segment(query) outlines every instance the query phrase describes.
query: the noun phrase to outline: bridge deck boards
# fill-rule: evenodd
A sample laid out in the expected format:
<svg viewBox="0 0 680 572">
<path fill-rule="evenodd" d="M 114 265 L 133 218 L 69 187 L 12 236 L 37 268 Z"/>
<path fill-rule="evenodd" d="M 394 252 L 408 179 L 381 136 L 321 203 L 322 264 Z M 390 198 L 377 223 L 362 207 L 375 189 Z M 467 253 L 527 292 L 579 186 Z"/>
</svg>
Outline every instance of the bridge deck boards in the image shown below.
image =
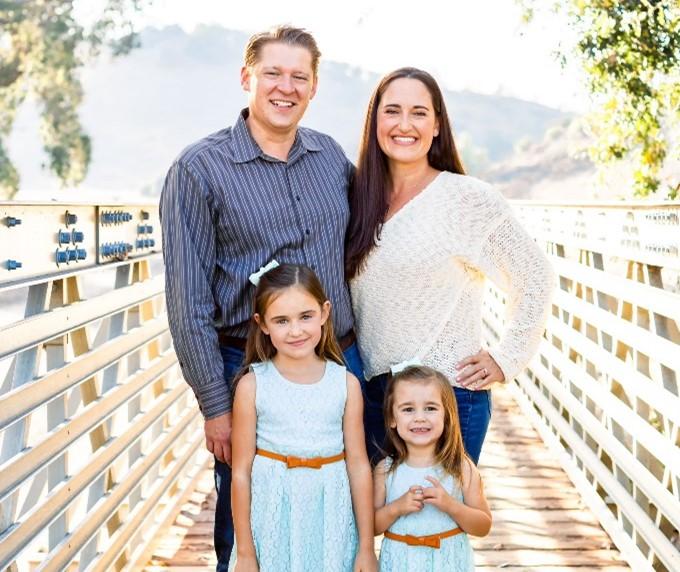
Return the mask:
<svg viewBox="0 0 680 572">
<path fill-rule="evenodd" d="M 567 477 L 507 392 L 500 387 L 494 390 L 494 410 L 491 427 L 482 454 L 480 467 L 494 518 L 492 532 L 487 538 L 474 538 L 476 569 L 483 572 L 510 570 L 514 572 L 577 572 L 585 569 L 606 572 L 624 572 L 630 569 L 590 511 L 586 509 Z M 157 543 L 144 572 L 204 572 L 215 567 L 216 562 L 212 546 L 214 496 L 211 470 L 205 470 L 196 491 L 183 507 L 175 522 Z M 376 539 L 376 550 L 380 547 Z"/>
</svg>

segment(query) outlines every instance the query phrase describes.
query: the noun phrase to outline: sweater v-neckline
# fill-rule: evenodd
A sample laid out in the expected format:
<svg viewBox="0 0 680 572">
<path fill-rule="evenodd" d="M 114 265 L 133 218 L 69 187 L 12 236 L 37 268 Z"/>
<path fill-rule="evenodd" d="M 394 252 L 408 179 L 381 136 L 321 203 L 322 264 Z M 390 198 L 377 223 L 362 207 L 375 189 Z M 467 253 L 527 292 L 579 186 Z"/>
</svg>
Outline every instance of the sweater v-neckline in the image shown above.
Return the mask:
<svg viewBox="0 0 680 572">
<path fill-rule="evenodd" d="M 384 228 L 386 226 L 397 218 L 406 210 L 413 206 L 418 200 L 418 198 L 425 194 L 429 189 L 433 187 L 438 180 L 444 173 L 446 171 L 440 171 L 424 188 L 412 197 L 394 213 L 386 220 L 384 221 L 383 226 Z"/>
</svg>

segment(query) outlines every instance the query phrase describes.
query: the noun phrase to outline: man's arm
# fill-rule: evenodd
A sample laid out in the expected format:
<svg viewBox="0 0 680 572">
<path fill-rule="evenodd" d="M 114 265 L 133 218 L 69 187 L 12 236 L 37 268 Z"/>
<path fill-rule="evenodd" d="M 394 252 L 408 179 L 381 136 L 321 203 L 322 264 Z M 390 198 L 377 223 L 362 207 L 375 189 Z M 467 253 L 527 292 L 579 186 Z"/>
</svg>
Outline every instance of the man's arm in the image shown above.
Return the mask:
<svg viewBox="0 0 680 572">
<path fill-rule="evenodd" d="M 160 204 L 166 283 L 166 297 L 170 329 L 183 376 L 194 392 L 206 422 L 206 446 L 223 461 L 229 456 L 229 436 L 231 429 L 231 396 L 230 389 L 224 379 L 223 363 L 219 350 L 214 324 L 215 304 L 210 286 L 215 272 L 215 233 L 208 201 L 208 189 L 200 176 L 178 160 L 170 169 L 163 187 Z"/>
</svg>

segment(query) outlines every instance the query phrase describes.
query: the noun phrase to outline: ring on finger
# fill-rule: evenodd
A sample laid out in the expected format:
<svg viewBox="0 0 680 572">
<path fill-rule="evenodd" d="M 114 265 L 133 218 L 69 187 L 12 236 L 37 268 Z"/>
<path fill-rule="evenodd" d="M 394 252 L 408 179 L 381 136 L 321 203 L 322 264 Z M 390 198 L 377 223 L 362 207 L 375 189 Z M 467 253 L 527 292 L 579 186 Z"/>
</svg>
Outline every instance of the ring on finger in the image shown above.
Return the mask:
<svg viewBox="0 0 680 572">
<path fill-rule="evenodd" d="M 488 377 L 489 373 L 487 368 L 485 367 L 482 369 L 483 377 L 484 378 Z"/>
</svg>

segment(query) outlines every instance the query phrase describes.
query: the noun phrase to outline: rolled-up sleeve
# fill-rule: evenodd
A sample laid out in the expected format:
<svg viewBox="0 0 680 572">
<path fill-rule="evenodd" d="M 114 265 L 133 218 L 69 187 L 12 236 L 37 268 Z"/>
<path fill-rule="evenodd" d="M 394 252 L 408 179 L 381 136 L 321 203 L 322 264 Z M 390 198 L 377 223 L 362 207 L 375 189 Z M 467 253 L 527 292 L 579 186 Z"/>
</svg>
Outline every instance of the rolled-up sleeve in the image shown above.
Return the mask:
<svg viewBox="0 0 680 572">
<path fill-rule="evenodd" d="M 174 345 L 185 380 L 192 388 L 205 419 L 210 419 L 232 410 L 230 390 L 224 379 L 223 363 L 218 345 L 214 322 L 216 304 L 211 290 L 215 269 L 215 235 L 209 202 L 209 190 L 201 177 L 181 161 L 174 163 L 167 174 L 161 196 L 160 205 L 166 284 L 166 295 L 169 323 Z"/>
<path fill-rule="evenodd" d="M 501 218 L 499 223 L 489 234 L 481 253 L 480 266 L 488 277 L 505 290 L 507 296 L 506 309 L 506 327 L 498 343 L 489 348 L 489 352 L 504 373 L 506 381 L 510 381 L 524 369 L 537 349 L 541 339 L 548 314 L 555 285 L 555 275 L 546 256 L 511 213 L 509 206 L 504 204 L 507 214 Z"/>
</svg>

